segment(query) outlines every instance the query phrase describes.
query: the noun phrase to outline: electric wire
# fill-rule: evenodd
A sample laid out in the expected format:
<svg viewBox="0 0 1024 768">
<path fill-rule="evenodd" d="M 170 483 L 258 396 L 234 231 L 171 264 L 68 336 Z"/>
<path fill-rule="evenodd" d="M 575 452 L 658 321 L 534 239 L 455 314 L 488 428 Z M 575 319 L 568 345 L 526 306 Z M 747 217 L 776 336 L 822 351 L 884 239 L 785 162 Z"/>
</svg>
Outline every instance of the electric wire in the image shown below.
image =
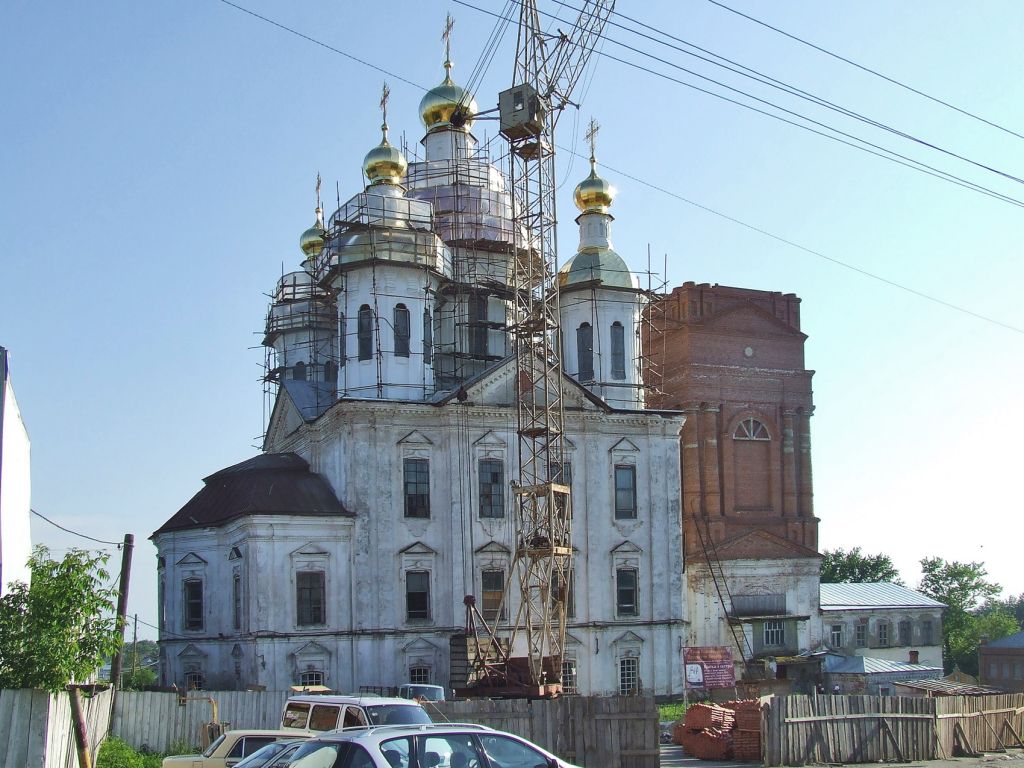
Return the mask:
<svg viewBox="0 0 1024 768">
<path fill-rule="evenodd" d="M 117 542 L 102 540 L 73 530 L 59 524 L 34 509 L 30 509 L 31 513 L 58 528 L 66 532 L 97 543 L 106 544 L 115 546 L 120 550 L 124 542 Z"/>
<path fill-rule="evenodd" d="M 796 249 L 918 297 L 1013 332 L 1024 334 L 1024 329 L 1001 321 L 939 298 L 847 263 L 767 230 L 682 196 L 665 188 L 604 163 L 599 163 L 602 167 L 654 190 L 749 230 Z M 305 36 L 278 23 L 253 13 L 226 0 L 218 0 L 263 20 L 273 25 L 304 38 Z M 314 39 L 309 41 L 380 71 L 384 71 L 374 65 L 367 63 Z M 452 0 L 457 3 L 493 15 L 493 12 L 471 6 L 461 0 Z M 849 145 L 874 154 L 879 154 L 856 145 Z M 808 127 L 792 123 L 807 130 L 819 133 Z M 781 120 L 786 119 L 767 113 L 763 113 Z M 825 134 L 820 134 L 838 141 L 842 140 Z M 569 152 L 569 148 L 558 146 L 561 150 Z M 882 155 L 878 155 L 894 162 L 900 162 Z M 405 82 L 417 85 L 404 78 L 398 78 Z M 688 86 L 702 90 L 696 86 Z M 756 111 L 762 111 L 748 106 Z M 743 106 L 741 102 L 734 102 Z M 1019 205 L 1021 201 L 1014 202 Z M 416 85 L 423 90 L 428 90 Z"/>
<path fill-rule="evenodd" d="M 608 24 L 653 42 L 767 86 L 893 134 L 1018 183 L 1024 183 L 1024 179 L 1007 172 L 970 158 L 833 102 L 737 62 L 624 14 L 616 12 L 616 16 L 726 62 L 732 67 L 645 33 L 616 22 L 610 19 Z M 688 70 L 683 70 L 709 81 L 706 76 Z M 566 8 L 577 10 L 571 4 L 563 3 Z"/>
<path fill-rule="evenodd" d="M 707 0 L 712 4 L 767 28 L 773 31 L 834 58 L 941 105 L 1019 138 L 1024 138 L 1024 135 L 996 123 L 904 83 L 875 70 L 865 66 L 781 29 L 715 0 Z"/>
<path fill-rule="evenodd" d="M 629 50 L 713 83 L 839 135 L 834 135 L 707 89 L 639 64 L 602 51 L 595 51 L 598 55 L 644 72 L 802 129 L 923 173 L 1020 207 L 1024 207 L 1024 201 L 989 188 L 844 131 L 698 73 L 609 37 L 610 41 Z M 473 5 L 465 0 L 453 0 L 453 2 L 489 15 L 495 15 L 495 12 Z"/>
</svg>

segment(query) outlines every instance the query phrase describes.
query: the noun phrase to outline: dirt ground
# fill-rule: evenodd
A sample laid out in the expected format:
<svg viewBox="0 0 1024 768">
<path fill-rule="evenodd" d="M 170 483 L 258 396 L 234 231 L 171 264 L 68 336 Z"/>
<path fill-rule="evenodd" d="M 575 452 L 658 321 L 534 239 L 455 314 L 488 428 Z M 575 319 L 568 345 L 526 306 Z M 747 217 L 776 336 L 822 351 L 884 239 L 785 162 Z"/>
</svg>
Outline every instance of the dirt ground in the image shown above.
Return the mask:
<svg viewBox="0 0 1024 768">
<path fill-rule="evenodd" d="M 990 753 L 977 757 L 962 757 L 922 762 L 895 763 L 891 764 L 903 768 L 968 768 L 972 766 L 988 766 L 988 768 L 1024 768 L 1024 749 L 1011 749 L 1004 753 Z M 729 761 L 703 761 L 687 756 L 679 745 L 662 745 L 660 749 L 660 765 L 664 768 L 758 768 L 758 764 Z"/>
</svg>

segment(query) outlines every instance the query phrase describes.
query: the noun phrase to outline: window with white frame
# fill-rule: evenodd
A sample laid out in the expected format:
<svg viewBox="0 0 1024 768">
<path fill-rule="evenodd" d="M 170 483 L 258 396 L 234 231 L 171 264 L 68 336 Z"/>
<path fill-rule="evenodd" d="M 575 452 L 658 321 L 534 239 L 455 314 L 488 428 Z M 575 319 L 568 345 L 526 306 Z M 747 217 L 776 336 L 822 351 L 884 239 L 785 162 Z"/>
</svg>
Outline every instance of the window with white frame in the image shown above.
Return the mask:
<svg viewBox="0 0 1024 768">
<path fill-rule="evenodd" d="M 843 624 L 832 624 L 830 630 L 830 636 L 831 646 L 834 648 L 840 648 L 843 644 Z"/>
<path fill-rule="evenodd" d="M 430 510 L 429 460 L 424 458 L 404 458 L 403 465 L 404 500 L 405 518 L 430 518 Z"/>
<path fill-rule="evenodd" d="M 478 461 L 479 487 L 479 509 L 481 518 L 501 518 L 505 516 L 504 501 L 504 464 L 502 460 L 491 458 L 483 458 Z"/>
<path fill-rule="evenodd" d="M 577 661 L 573 658 L 564 658 L 561 667 L 561 675 L 562 693 L 567 694 L 573 694 L 578 693 L 577 666 Z"/>
<path fill-rule="evenodd" d="M 634 695 L 639 693 L 639 659 L 634 657 L 625 657 L 618 660 L 619 672 L 619 695 Z"/>
<path fill-rule="evenodd" d="M 421 665 L 417 665 L 409 668 L 409 682 L 412 684 L 431 684 L 431 671 L 429 667 Z"/>
<path fill-rule="evenodd" d="M 407 619 L 411 621 L 429 620 L 431 616 L 430 603 L 430 575 L 428 571 L 407 571 L 406 576 L 406 597 Z"/>
<path fill-rule="evenodd" d="M 856 647 L 865 647 L 867 644 L 867 624 L 861 623 L 856 625 L 855 630 L 855 643 Z"/>
<path fill-rule="evenodd" d="M 879 647 L 888 647 L 890 644 L 890 627 L 888 621 L 879 621 L 877 625 L 877 639 Z"/>
<path fill-rule="evenodd" d="M 760 441 L 769 441 L 771 438 L 766 426 L 760 421 L 754 418 L 748 418 L 741 421 L 737 426 L 733 436 L 735 440 Z"/>
<path fill-rule="evenodd" d="M 324 685 L 324 673 L 319 670 L 307 670 L 299 673 L 298 681 L 298 685 L 305 688 Z"/>
<path fill-rule="evenodd" d="M 185 670 L 185 676 L 184 681 L 186 690 L 200 690 L 205 688 L 205 676 L 201 666 L 196 663 L 191 663 L 186 665 Z"/>
<path fill-rule="evenodd" d="M 785 622 L 778 620 L 768 620 L 764 622 L 763 633 L 764 646 L 771 648 L 783 647 L 785 644 Z"/>
</svg>

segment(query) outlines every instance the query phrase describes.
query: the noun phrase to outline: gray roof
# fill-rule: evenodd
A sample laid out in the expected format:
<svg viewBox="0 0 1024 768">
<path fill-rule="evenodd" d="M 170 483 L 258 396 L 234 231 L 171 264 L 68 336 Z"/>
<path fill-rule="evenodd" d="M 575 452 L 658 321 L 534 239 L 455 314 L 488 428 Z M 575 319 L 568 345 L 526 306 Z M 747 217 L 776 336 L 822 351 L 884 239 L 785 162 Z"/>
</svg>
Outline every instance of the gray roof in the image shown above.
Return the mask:
<svg viewBox="0 0 1024 768">
<path fill-rule="evenodd" d="M 851 674 L 867 674 L 916 673 L 933 672 L 940 676 L 943 668 L 869 657 L 853 656 L 842 656 L 831 654 L 826 657 L 825 666 L 826 671 L 830 673 Z"/>
<path fill-rule="evenodd" d="M 822 611 L 830 611 L 860 609 L 898 608 L 945 608 L 944 604 L 915 591 L 893 583 L 881 582 L 877 583 L 820 583 L 820 607 Z"/>
<path fill-rule="evenodd" d="M 984 644 L 983 648 L 1024 648 L 1024 631 L 1022 631 Z"/>
</svg>

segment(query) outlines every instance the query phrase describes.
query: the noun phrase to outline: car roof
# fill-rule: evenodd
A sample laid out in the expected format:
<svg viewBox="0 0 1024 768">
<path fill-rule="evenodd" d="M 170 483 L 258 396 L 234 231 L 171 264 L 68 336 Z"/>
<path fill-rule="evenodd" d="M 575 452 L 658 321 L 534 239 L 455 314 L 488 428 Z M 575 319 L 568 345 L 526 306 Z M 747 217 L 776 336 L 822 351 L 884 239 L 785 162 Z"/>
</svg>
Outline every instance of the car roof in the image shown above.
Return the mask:
<svg viewBox="0 0 1024 768">
<path fill-rule="evenodd" d="M 228 736 L 278 736 L 284 738 L 296 740 L 301 738 L 305 735 L 310 737 L 316 735 L 316 732 L 306 730 L 288 729 L 256 729 L 232 728 L 224 733 Z"/>
<path fill-rule="evenodd" d="M 354 694 L 348 695 L 326 694 L 307 694 L 303 695 L 294 695 L 289 697 L 286 704 L 295 703 L 326 704 L 353 704 L 363 706 L 391 705 L 412 706 L 420 706 L 411 700 L 397 697 L 386 697 L 369 694 Z"/>
<path fill-rule="evenodd" d="M 323 741 L 335 740 L 340 741 L 378 741 L 399 736 L 419 735 L 428 733 L 439 734 L 475 731 L 490 733 L 503 733 L 487 726 L 475 723 L 439 723 L 427 724 L 416 724 L 375 725 L 345 728 L 323 732 L 314 740 Z"/>
</svg>

